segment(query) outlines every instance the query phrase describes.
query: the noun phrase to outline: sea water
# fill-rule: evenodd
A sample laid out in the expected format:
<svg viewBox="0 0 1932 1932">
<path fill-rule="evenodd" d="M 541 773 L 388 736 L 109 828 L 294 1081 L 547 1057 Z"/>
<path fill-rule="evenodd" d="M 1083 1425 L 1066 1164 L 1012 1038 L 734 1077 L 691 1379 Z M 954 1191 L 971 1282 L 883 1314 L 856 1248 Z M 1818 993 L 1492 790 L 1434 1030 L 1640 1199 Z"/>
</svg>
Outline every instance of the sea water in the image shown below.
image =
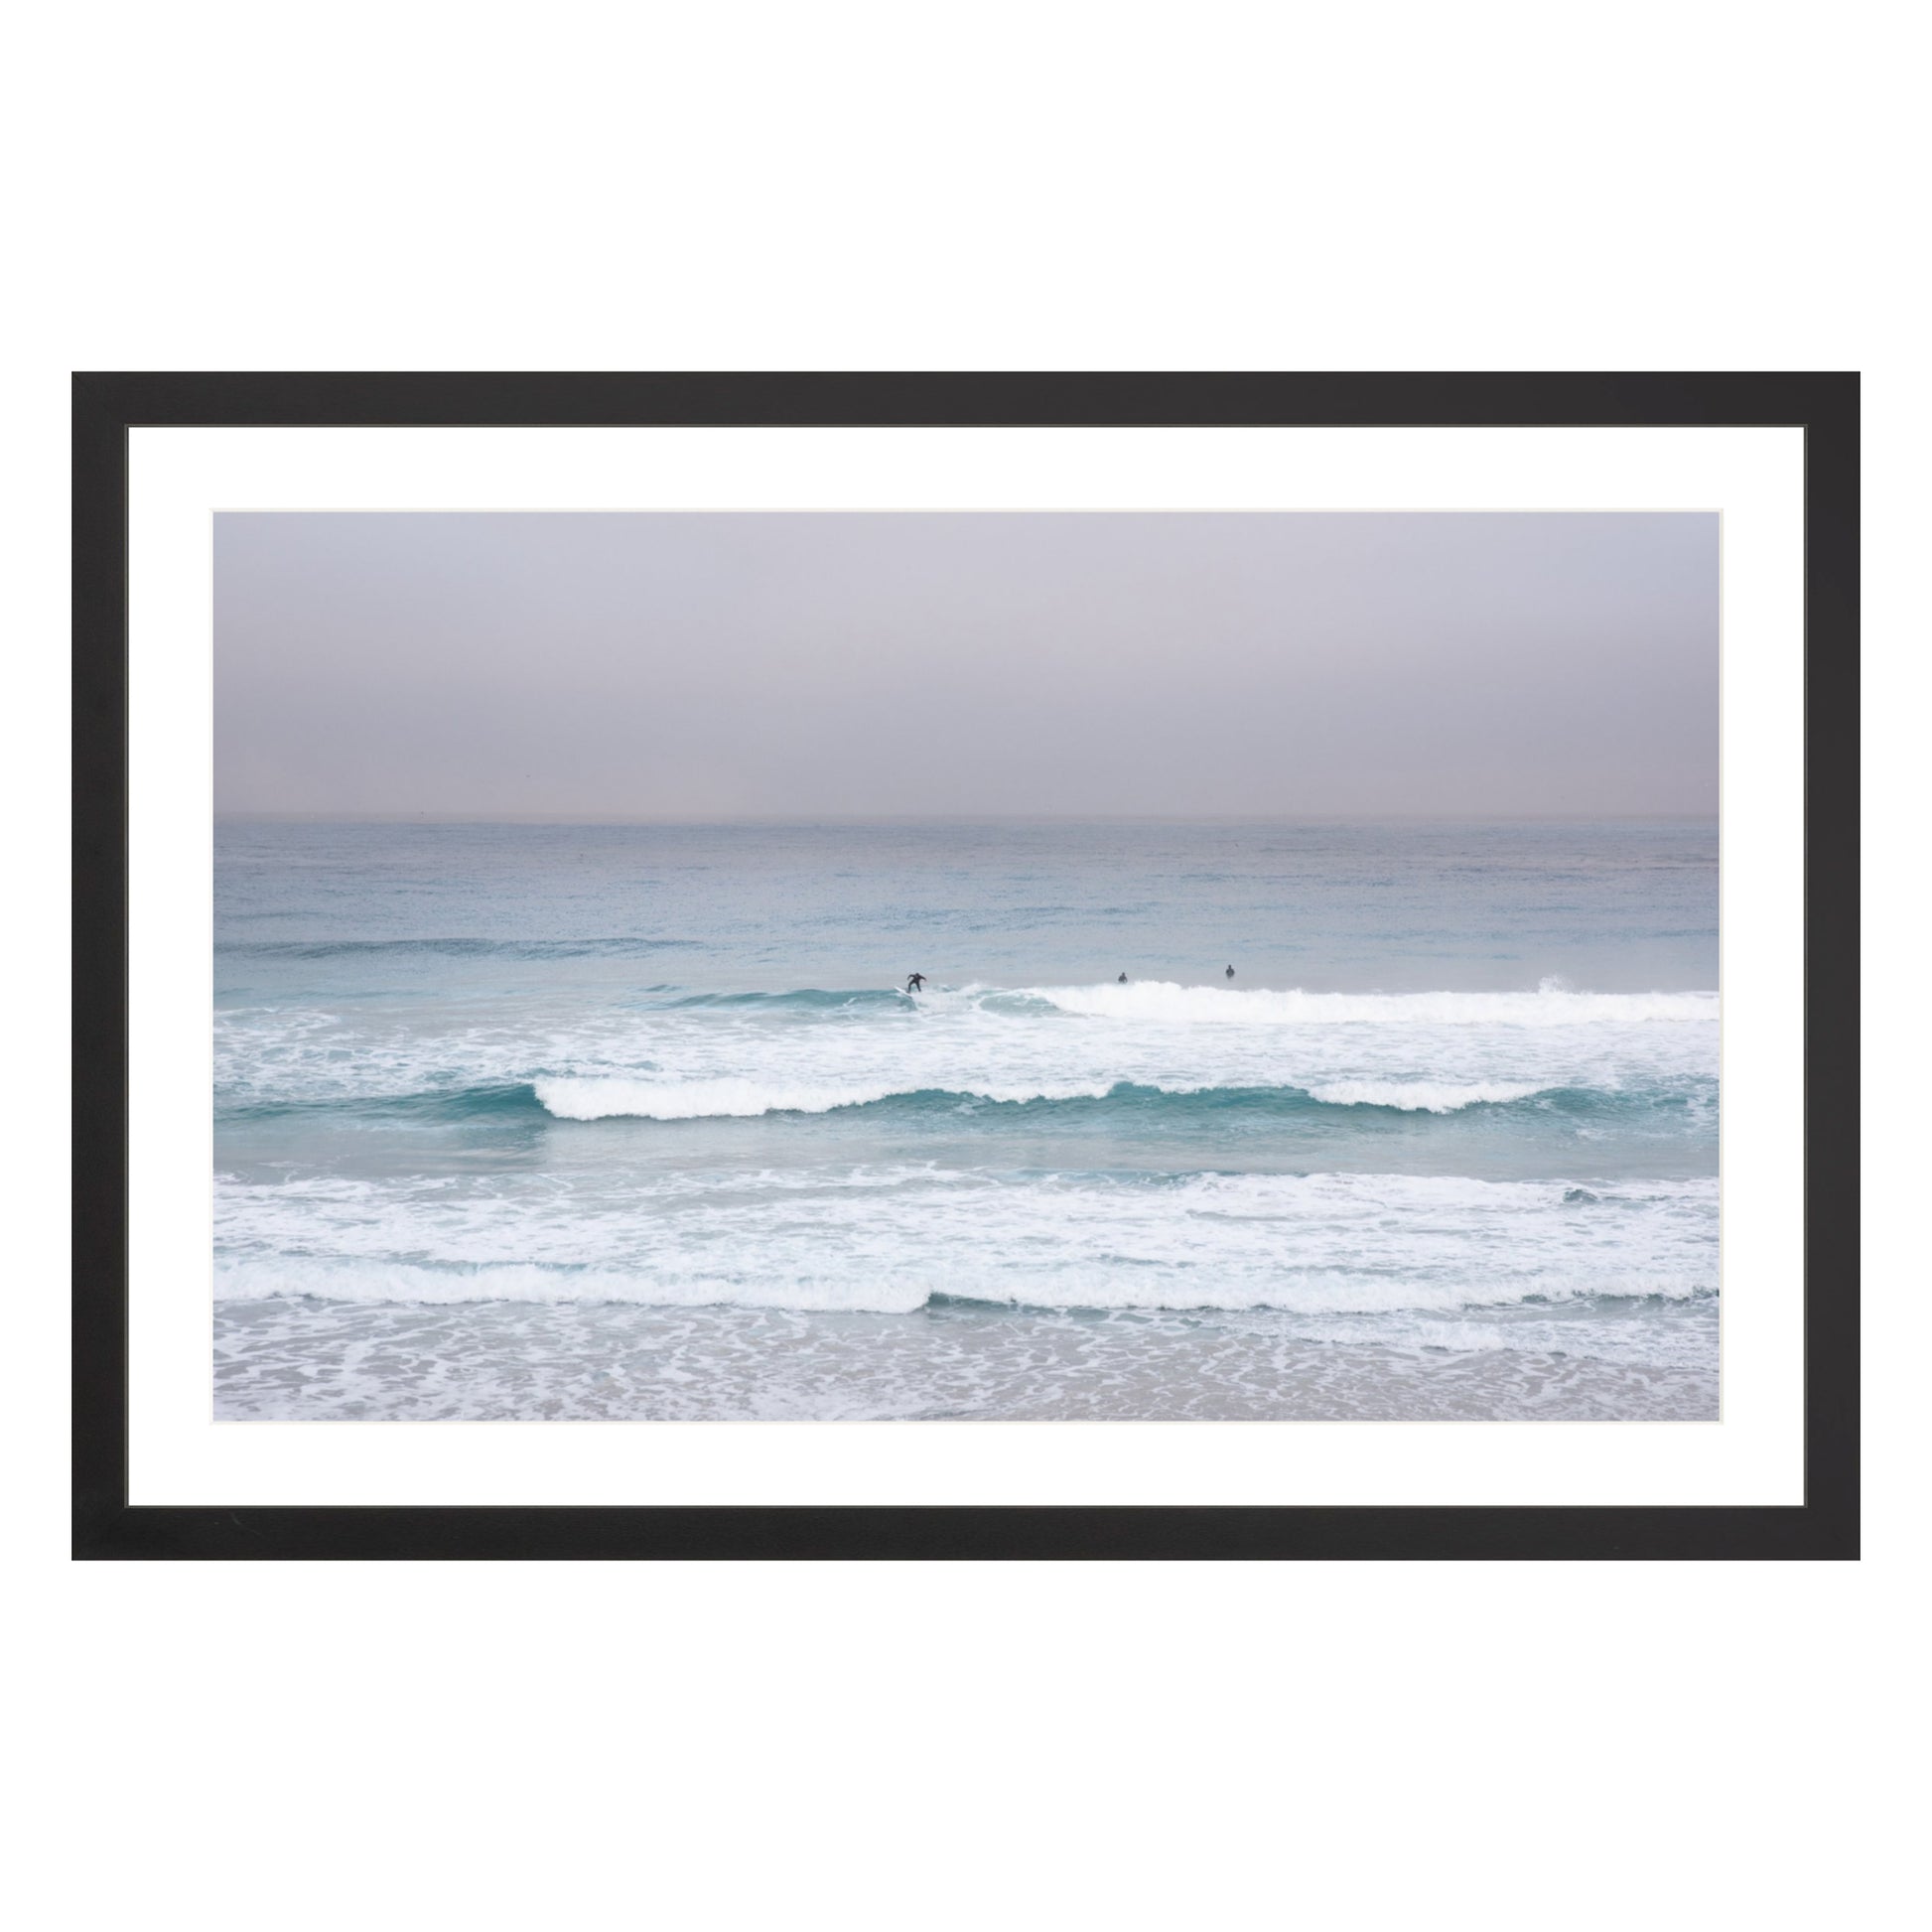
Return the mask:
<svg viewBox="0 0 1932 1932">
<path fill-rule="evenodd" d="M 214 844 L 214 1387 L 218 1418 L 1713 1418 L 1718 1400 L 1718 835 L 1714 821 L 601 825 L 220 821 Z"/>
</svg>

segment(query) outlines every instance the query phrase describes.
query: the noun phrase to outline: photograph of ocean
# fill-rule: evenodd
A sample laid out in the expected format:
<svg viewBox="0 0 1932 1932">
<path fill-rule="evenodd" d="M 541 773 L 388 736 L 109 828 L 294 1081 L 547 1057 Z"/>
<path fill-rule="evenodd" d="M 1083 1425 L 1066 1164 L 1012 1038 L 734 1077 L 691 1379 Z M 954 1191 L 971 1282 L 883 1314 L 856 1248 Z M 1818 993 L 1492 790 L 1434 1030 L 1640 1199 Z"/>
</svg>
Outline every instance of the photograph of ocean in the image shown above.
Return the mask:
<svg viewBox="0 0 1932 1932">
<path fill-rule="evenodd" d="M 464 822 L 230 815 L 215 822 L 213 1404 L 217 1420 L 1710 1420 L 1719 1405 L 1718 833 L 1715 818 L 886 819 L 765 822 Z"/>
</svg>

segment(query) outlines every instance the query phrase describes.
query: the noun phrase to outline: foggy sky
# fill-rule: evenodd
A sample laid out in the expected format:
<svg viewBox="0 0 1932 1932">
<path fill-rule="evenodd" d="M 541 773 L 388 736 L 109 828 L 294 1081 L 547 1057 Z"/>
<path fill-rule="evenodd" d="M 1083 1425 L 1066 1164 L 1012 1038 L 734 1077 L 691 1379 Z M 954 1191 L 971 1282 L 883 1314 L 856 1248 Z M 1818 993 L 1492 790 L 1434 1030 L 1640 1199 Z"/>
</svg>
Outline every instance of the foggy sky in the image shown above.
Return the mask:
<svg viewBox="0 0 1932 1932">
<path fill-rule="evenodd" d="M 681 817 L 1704 813 L 1718 808 L 1718 518 L 1716 514 L 246 513 L 215 517 L 215 798 L 217 812 Z"/>
</svg>

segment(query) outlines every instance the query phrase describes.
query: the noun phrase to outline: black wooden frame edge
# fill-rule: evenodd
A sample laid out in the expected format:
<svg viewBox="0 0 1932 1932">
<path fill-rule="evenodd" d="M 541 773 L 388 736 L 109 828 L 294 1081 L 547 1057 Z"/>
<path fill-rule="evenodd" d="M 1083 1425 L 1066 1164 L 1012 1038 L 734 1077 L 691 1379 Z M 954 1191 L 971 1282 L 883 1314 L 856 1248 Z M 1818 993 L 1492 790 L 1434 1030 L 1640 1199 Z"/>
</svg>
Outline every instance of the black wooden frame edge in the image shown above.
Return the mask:
<svg viewBox="0 0 1932 1932">
<path fill-rule="evenodd" d="M 1859 378 L 1856 373 L 1433 374 L 770 374 L 211 373 L 76 373 L 73 379 L 73 1556 L 82 1559 L 1307 1559 L 1311 1558 L 1852 1559 L 1859 1554 Z M 1806 430 L 1806 1501 L 1804 1507 L 532 1507 L 128 1506 L 126 1341 L 127 429 L 142 424 L 298 425 L 1332 425 L 1345 427 L 1800 425 Z"/>
</svg>

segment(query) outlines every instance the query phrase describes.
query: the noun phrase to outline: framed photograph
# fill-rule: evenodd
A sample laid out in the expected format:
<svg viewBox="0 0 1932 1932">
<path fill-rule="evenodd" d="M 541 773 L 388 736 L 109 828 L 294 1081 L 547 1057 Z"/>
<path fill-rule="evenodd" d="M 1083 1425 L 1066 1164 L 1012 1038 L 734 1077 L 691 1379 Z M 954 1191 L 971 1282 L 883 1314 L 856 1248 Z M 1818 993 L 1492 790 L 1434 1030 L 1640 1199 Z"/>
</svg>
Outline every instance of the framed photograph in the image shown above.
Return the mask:
<svg viewBox="0 0 1932 1932">
<path fill-rule="evenodd" d="M 1851 375 L 98 375 L 74 378 L 75 978 L 74 1554 L 84 1557 L 1851 1558 L 1858 1554 L 1858 377 Z"/>
</svg>

